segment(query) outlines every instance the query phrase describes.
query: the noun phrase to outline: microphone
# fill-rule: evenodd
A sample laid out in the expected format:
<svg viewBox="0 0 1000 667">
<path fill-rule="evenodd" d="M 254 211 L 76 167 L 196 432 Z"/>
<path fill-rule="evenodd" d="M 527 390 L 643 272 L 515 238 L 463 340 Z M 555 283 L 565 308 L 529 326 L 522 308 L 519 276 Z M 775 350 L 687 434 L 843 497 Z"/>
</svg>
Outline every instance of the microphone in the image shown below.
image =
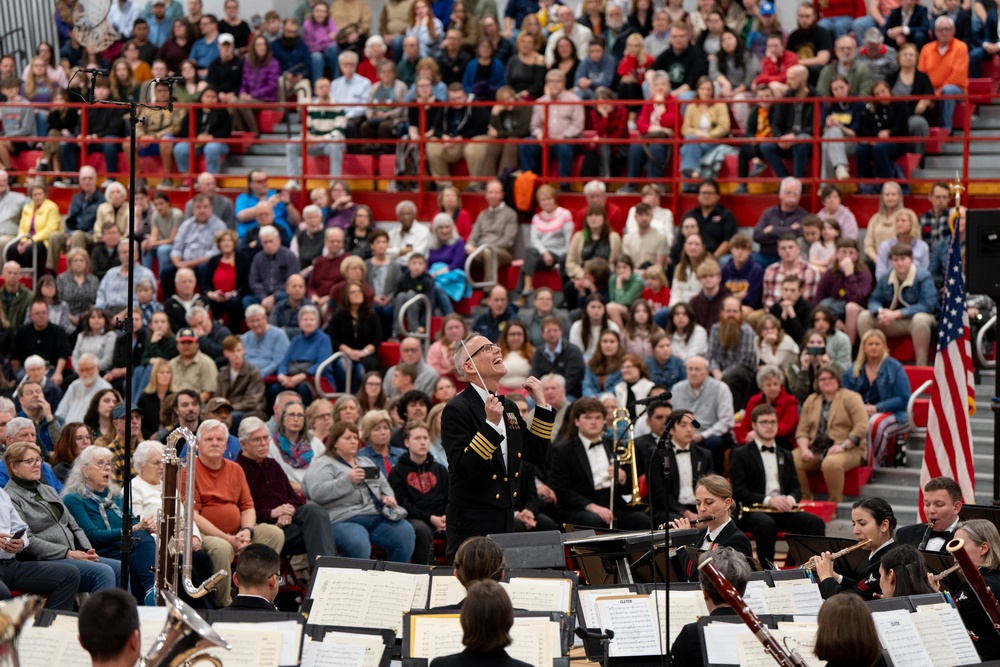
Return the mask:
<svg viewBox="0 0 1000 667">
<path fill-rule="evenodd" d="M 664 402 L 668 401 L 673 397 L 670 391 L 661 392 L 663 393 L 637 400 L 627 405 L 626 407 L 640 406 L 658 402 Z"/>
<path fill-rule="evenodd" d="M 581 639 L 609 640 L 614 638 L 615 632 L 609 628 L 602 633 L 599 629 L 590 629 L 578 626 L 574 629 L 574 634 Z"/>
<path fill-rule="evenodd" d="M 152 84 L 161 84 L 171 86 L 169 85 L 184 84 L 186 80 L 182 77 L 162 77 L 160 78 L 156 78 L 152 80 Z"/>
<path fill-rule="evenodd" d="M 80 70 L 87 74 L 93 75 L 97 75 L 106 76 L 110 75 L 110 70 L 105 70 L 94 68 L 87 68 Z"/>
</svg>

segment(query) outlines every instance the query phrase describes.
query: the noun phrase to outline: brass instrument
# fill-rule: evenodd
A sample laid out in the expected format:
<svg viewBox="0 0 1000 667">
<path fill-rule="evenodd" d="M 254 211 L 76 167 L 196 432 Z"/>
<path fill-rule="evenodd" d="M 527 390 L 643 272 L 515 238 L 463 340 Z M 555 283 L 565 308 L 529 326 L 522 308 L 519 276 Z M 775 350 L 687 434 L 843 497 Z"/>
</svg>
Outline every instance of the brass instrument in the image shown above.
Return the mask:
<svg viewBox="0 0 1000 667">
<path fill-rule="evenodd" d="M 158 605 L 168 600 L 165 595 L 161 597 L 159 593 L 168 593 L 178 594 L 182 584 L 184 592 L 193 598 L 203 597 L 228 575 L 224 570 L 218 571 L 199 586 L 195 586 L 192 580 L 192 568 L 195 467 L 195 460 L 197 449 L 197 438 L 189 429 L 181 427 L 171 432 L 166 439 L 163 458 L 164 468 L 162 483 L 161 507 L 157 514 L 158 540 L 155 565 L 154 585 Z M 187 471 L 186 486 L 183 499 L 178 493 L 177 479 L 183 461 L 177 456 L 177 444 L 182 439 L 187 443 L 186 464 Z"/>
<path fill-rule="evenodd" d="M 19 667 L 18 639 L 23 626 L 29 618 L 33 618 L 44 606 L 45 600 L 39 596 L 27 595 L 0 603 L 0 667 Z"/>
<path fill-rule="evenodd" d="M 137 667 L 188 667 L 200 662 L 208 663 L 218 667 L 222 667 L 222 662 L 213 656 L 203 654 L 207 649 L 214 646 L 231 650 L 230 645 L 203 619 L 187 604 L 171 592 L 165 590 L 160 593 L 163 600 L 170 609 L 170 615 L 146 656 L 138 661 Z"/>
<path fill-rule="evenodd" d="M 867 538 L 832 554 L 830 559 L 835 560 L 845 555 L 854 551 L 868 546 L 872 543 L 871 539 Z M 808 562 L 795 569 L 815 570 L 815 567 L 811 558 Z"/>
<path fill-rule="evenodd" d="M 754 503 L 751 505 L 743 505 L 741 502 L 737 520 L 741 520 L 745 512 L 746 513 L 784 513 L 777 509 L 771 507 L 762 503 Z M 787 512 L 794 512 L 796 513 L 804 511 L 801 506 L 796 505 Z"/>
<path fill-rule="evenodd" d="M 637 458 L 635 449 L 633 424 L 628 412 L 627 408 L 615 408 L 613 413 L 612 432 L 616 438 L 623 431 L 618 428 L 621 422 L 627 432 L 627 444 L 618 448 L 615 453 L 620 466 L 628 467 L 631 479 L 631 498 L 626 507 L 640 511 L 647 511 L 648 505 L 641 500 L 639 486 L 639 476 L 637 466 Z M 613 480 L 612 489 L 612 499 L 615 495 L 614 487 L 617 480 Z"/>
</svg>

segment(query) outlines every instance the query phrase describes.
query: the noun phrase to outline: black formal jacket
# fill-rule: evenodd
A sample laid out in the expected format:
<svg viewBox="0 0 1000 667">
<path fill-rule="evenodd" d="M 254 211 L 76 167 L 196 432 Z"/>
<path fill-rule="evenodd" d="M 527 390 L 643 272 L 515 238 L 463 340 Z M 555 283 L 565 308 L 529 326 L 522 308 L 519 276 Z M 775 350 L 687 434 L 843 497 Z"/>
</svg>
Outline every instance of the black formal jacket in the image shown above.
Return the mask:
<svg viewBox="0 0 1000 667">
<path fill-rule="evenodd" d="M 692 470 L 692 482 L 695 486 L 701 478 L 714 473 L 712 453 L 706 448 L 691 443 L 691 453 L 680 457 L 680 464 L 672 446 L 669 442 L 666 446 L 653 455 L 652 464 L 647 473 L 647 481 L 654 524 L 658 526 L 669 519 L 681 516 L 685 508 L 679 501 L 680 484 L 679 465 L 690 465 Z M 665 495 L 664 491 L 665 478 L 664 462 L 669 456 L 670 472 L 669 486 Z"/>
<path fill-rule="evenodd" d="M 926 523 L 921 523 L 898 528 L 894 537 L 894 541 L 899 544 L 908 544 L 919 548 L 920 543 L 923 541 L 923 537 L 926 527 Z M 954 536 L 954 531 L 947 531 L 949 536 L 945 541 L 945 545 Z M 938 552 L 945 553 L 944 545 Z"/>
<path fill-rule="evenodd" d="M 717 537 L 714 544 L 720 547 L 730 547 L 749 558 L 753 556 L 751 543 L 744 533 L 737 527 L 735 521 L 731 520 L 723 529 Z M 689 581 L 698 581 L 698 575 L 696 564 L 691 561 L 685 549 L 678 549 L 677 558 L 682 572 Z M 700 546 L 708 535 L 708 528 L 700 530 L 693 545 Z"/>
<path fill-rule="evenodd" d="M 262 598 L 256 596 L 242 595 L 238 595 L 233 598 L 232 603 L 225 609 L 232 610 L 265 611 L 273 612 L 277 611 L 276 607 Z"/>
<path fill-rule="evenodd" d="M 472 384 L 448 402 L 442 415 L 442 441 L 449 463 L 449 504 L 456 507 L 487 510 L 510 509 L 512 523 L 513 508 L 517 501 L 522 458 L 529 463 L 545 464 L 554 416 L 552 410 L 537 407 L 530 427 L 522 418 L 516 404 L 506 398 L 504 404 L 504 420 L 507 436 L 507 466 L 501 461 L 501 436 L 486 419 L 485 404 Z"/>
<path fill-rule="evenodd" d="M 822 597 L 826 599 L 840 592 L 848 591 L 860 595 L 867 601 L 875 599 L 875 594 L 881 594 L 879 566 L 883 557 L 898 545 L 894 542 L 880 549 L 868 562 L 856 579 L 845 576 L 838 585 L 836 578 L 831 577 L 820 581 L 819 586 Z"/>
<path fill-rule="evenodd" d="M 906 42 L 917 44 L 918 50 L 929 41 L 929 34 L 932 29 L 929 13 L 927 8 L 919 3 L 914 6 L 908 25 L 910 31 L 906 38 Z M 902 26 L 902 8 L 898 7 L 891 11 L 888 18 L 882 27 L 882 32 L 888 41 L 888 31 L 892 28 Z M 889 40 L 891 45 L 895 46 L 894 40 Z"/>
<path fill-rule="evenodd" d="M 591 502 L 606 508 L 610 506 L 610 489 L 594 489 L 592 472 L 589 459 L 578 436 L 568 440 L 553 446 L 551 454 L 552 458 L 549 469 L 549 482 L 558 497 L 558 507 L 563 510 L 574 511 L 584 510 Z M 627 503 L 621 495 L 631 493 L 630 471 L 626 469 L 626 483 L 615 485 L 618 494 L 615 499 L 615 508 L 623 508 Z M 601 438 L 610 463 L 613 463 L 613 446 L 608 438 Z"/>
<path fill-rule="evenodd" d="M 766 481 L 763 462 L 758 445 L 754 442 L 732 448 L 730 458 L 730 478 L 732 483 L 734 500 L 745 505 L 764 502 Z M 777 446 L 778 476 L 782 494 L 793 497 L 797 501 L 801 500 L 801 491 L 795 467 L 791 453 Z"/>
<path fill-rule="evenodd" d="M 479 652 L 466 649 L 460 653 L 436 658 L 430 662 L 430 667 L 532 667 L 527 663 L 512 658 L 503 649 L 493 652 Z"/>
<path fill-rule="evenodd" d="M 993 625 L 968 583 L 964 581 L 953 593 L 953 599 L 966 628 L 973 636 L 973 642 L 980 657 L 983 661 L 1000 659 L 1000 635 L 994 630 Z M 980 567 L 981 572 L 986 583 L 993 591 L 1000 591 L 1000 571 L 990 571 Z"/>
<path fill-rule="evenodd" d="M 702 667 L 703 661 L 701 636 L 698 622 L 686 624 L 676 638 L 670 650 L 669 664 L 675 667 Z M 730 617 L 738 615 L 730 606 L 716 608 L 710 612 L 709 617 Z"/>
</svg>

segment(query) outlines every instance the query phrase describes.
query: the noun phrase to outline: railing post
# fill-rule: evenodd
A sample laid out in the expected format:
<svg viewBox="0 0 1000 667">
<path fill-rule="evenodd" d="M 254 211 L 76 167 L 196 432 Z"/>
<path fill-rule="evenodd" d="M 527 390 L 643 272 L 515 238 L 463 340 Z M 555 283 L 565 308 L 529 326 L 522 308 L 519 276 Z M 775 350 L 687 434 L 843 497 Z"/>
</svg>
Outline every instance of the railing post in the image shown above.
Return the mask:
<svg viewBox="0 0 1000 667">
<path fill-rule="evenodd" d="M 673 101 L 676 107 L 674 115 L 673 137 L 669 138 L 671 149 L 671 154 L 669 162 L 670 166 L 670 176 L 664 178 L 665 182 L 669 180 L 673 182 L 671 197 L 671 210 L 676 211 L 680 211 L 680 193 L 681 187 L 680 183 L 676 180 L 679 174 L 679 158 L 681 123 L 680 114 L 680 102 L 675 97 Z"/>
<path fill-rule="evenodd" d="M 424 181 L 425 176 L 426 142 L 427 121 L 426 112 L 426 104 L 419 107 L 419 126 L 417 174 L 416 175 L 418 186 L 418 202 L 423 200 L 424 190 L 425 186 Z"/>
<path fill-rule="evenodd" d="M 972 102 L 968 88 L 965 93 L 965 101 L 963 113 L 964 125 L 964 131 L 962 135 L 963 160 L 962 163 L 962 181 L 968 183 L 970 176 L 969 172 L 970 158 L 970 140 L 971 128 Z"/>
<path fill-rule="evenodd" d="M 548 149 L 549 133 L 549 117 L 551 100 L 543 105 L 543 119 L 542 138 L 540 144 L 541 154 L 540 171 L 542 172 L 540 176 L 543 182 L 547 182 L 549 171 L 549 153 Z"/>
<path fill-rule="evenodd" d="M 822 138 L 822 103 L 814 99 L 813 124 L 812 136 L 810 140 L 811 146 L 811 153 L 810 157 L 812 176 L 810 180 L 810 206 L 809 210 L 814 211 L 819 210 L 819 198 L 818 193 L 822 176 L 821 170 L 822 158 L 821 142 Z"/>
</svg>

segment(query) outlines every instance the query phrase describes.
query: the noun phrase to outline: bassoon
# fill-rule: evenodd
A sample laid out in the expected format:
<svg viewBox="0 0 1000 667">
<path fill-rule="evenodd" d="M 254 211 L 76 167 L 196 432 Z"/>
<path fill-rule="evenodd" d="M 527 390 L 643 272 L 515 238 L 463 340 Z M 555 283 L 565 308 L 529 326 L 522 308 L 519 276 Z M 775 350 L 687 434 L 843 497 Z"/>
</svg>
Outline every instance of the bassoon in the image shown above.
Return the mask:
<svg viewBox="0 0 1000 667">
<path fill-rule="evenodd" d="M 964 539 L 953 539 L 947 545 L 946 549 L 954 557 L 961 568 L 972 590 L 997 632 L 1000 633 L 1000 604 L 980 572 L 964 549 Z"/>
</svg>

